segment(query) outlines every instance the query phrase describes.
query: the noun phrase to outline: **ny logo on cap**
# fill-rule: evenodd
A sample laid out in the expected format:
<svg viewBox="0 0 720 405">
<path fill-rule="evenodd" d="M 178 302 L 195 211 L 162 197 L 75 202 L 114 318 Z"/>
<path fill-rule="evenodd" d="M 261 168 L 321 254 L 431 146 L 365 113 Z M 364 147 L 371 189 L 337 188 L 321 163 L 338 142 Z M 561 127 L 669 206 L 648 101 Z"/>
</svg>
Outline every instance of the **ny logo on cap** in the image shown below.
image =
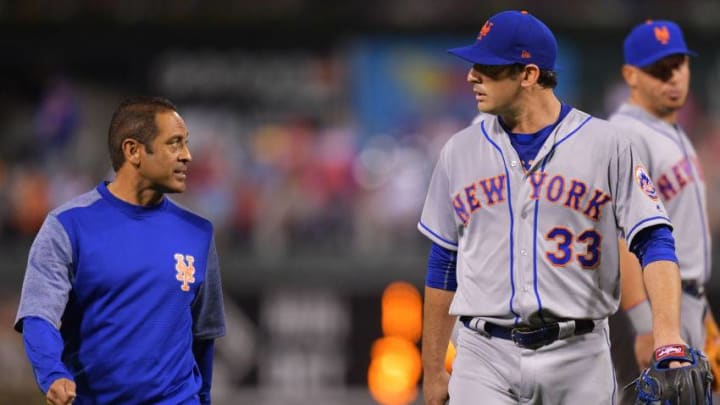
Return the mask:
<svg viewBox="0 0 720 405">
<path fill-rule="evenodd" d="M 181 290 L 186 292 L 190 290 L 188 283 L 194 283 L 195 281 L 194 275 L 195 271 L 194 264 L 194 257 L 191 255 L 185 255 L 177 253 L 173 255 L 176 262 L 175 269 L 177 271 L 176 278 L 178 281 L 182 282 L 181 286 Z"/>
<path fill-rule="evenodd" d="M 654 27 L 654 33 L 656 40 L 660 42 L 663 45 L 667 45 L 670 39 L 670 34 L 666 25 L 661 27 Z"/>
<path fill-rule="evenodd" d="M 493 25 L 495 25 L 491 22 L 487 20 L 481 29 L 477 38 L 478 40 L 482 40 L 490 31 Z"/>
</svg>

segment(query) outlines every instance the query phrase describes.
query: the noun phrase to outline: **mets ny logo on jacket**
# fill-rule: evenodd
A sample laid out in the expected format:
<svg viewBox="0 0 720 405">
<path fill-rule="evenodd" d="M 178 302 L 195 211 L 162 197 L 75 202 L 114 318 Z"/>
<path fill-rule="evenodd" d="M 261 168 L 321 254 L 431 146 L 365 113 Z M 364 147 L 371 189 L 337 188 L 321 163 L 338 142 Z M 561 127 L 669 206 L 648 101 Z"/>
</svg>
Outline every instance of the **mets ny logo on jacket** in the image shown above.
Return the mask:
<svg viewBox="0 0 720 405">
<path fill-rule="evenodd" d="M 181 282 L 181 290 L 186 292 L 190 291 L 189 285 L 195 282 L 194 274 L 195 274 L 194 262 L 195 260 L 192 255 L 185 255 L 178 253 L 174 254 L 174 258 L 176 262 L 175 269 L 177 272 L 176 279 Z"/>
</svg>

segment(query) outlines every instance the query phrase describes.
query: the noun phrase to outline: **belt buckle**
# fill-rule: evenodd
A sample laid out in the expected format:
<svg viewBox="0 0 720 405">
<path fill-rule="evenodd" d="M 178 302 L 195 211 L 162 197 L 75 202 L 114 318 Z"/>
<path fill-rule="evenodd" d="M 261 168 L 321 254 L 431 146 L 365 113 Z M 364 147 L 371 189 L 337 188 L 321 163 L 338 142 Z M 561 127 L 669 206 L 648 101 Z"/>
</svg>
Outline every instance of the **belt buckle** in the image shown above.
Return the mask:
<svg viewBox="0 0 720 405">
<path fill-rule="evenodd" d="M 511 329 L 511 340 L 518 346 L 534 350 L 546 345 L 550 344 L 557 340 L 559 327 L 557 324 L 550 325 L 537 328 L 521 327 Z"/>
<path fill-rule="evenodd" d="M 539 329 L 532 329 L 528 327 L 519 327 L 511 329 L 511 338 L 515 345 L 526 348 L 533 349 L 537 349 L 545 344 L 540 342 L 543 340 L 541 338 L 539 343 L 537 340 L 537 334 L 542 331 Z"/>
</svg>

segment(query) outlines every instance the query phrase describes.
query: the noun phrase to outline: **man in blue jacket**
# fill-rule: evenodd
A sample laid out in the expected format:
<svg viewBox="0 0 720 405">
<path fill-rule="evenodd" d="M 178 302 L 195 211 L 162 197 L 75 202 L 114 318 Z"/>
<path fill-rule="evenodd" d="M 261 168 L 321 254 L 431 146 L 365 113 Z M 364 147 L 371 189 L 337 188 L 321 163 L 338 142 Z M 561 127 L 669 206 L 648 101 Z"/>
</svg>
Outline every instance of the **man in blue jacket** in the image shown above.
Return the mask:
<svg viewBox="0 0 720 405">
<path fill-rule="evenodd" d="M 225 334 L 225 328 L 220 276 L 212 225 L 209 221 L 173 203 L 165 194 L 185 191 L 188 165 L 192 159 L 188 146 L 188 129 L 173 104 L 164 98 L 136 97 L 124 101 L 114 113 L 109 129 L 108 146 L 116 178 L 110 182 L 102 182 L 94 189 L 75 198 L 49 213 L 30 250 L 15 327 L 23 336 L 27 354 L 40 389 L 46 393 L 47 404 L 209 404 L 215 339 Z"/>
</svg>

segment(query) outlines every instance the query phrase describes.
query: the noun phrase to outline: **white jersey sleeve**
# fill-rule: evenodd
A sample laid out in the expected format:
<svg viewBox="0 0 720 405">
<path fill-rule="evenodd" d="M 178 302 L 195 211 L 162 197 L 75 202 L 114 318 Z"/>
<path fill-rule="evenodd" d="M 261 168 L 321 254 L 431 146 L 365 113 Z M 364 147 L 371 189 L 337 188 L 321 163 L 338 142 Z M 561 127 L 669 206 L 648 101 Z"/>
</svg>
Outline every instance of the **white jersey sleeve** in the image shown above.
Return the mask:
<svg viewBox="0 0 720 405">
<path fill-rule="evenodd" d="M 660 224 L 671 226 L 667 213 L 660 199 L 656 188 L 644 164 L 639 157 L 632 144 L 627 140 L 621 138 L 618 144 L 619 149 L 610 166 L 610 174 L 614 179 L 610 184 L 615 184 L 618 189 L 613 191 L 616 207 L 615 211 L 617 223 L 629 247 L 639 231 L 648 227 Z"/>
<path fill-rule="evenodd" d="M 450 194 L 449 177 L 447 160 L 449 147 L 447 143 L 442 150 L 432 175 L 421 217 L 418 227 L 419 231 L 439 245 L 454 251 L 458 251 L 458 226 L 460 225 L 456 220 L 455 210 L 452 204 Z"/>
</svg>

